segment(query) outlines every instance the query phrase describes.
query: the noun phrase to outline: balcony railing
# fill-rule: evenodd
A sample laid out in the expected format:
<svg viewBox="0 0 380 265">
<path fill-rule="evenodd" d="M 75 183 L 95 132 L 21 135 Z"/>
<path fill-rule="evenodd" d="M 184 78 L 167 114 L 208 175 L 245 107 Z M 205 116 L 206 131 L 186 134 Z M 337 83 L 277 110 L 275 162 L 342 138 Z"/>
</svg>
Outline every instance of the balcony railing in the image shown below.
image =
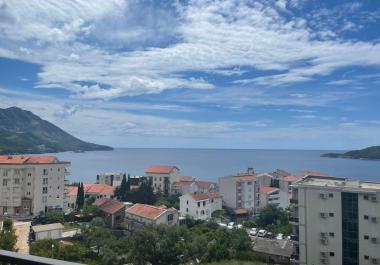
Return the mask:
<svg viewBox="0 0 380 265">
<path fill-rule="evenodd" d="M 0 264 L 19 265 L 80 265 L 79 263 L 75 263 L 58 260 L 54 259 L 22 254 L 15 252 L 0 250 Z"/>
</svg>

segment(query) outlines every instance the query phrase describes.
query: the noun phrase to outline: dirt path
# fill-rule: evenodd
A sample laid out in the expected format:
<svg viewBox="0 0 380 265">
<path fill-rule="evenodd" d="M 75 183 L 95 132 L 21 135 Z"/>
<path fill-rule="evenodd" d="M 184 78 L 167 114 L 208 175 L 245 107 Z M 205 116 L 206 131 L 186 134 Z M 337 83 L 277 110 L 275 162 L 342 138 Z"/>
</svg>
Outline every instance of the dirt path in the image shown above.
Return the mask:
<svg viewBox="0 0 380 265">
<path fill-rule="evenodd" d="M 31 222 L 15 222 L 14 225 L 14 227 L 16 231 L 17 240 L 16 247 L 17 248 L 19 253 L 29 254 L 29 234 Z"/>
</svg>

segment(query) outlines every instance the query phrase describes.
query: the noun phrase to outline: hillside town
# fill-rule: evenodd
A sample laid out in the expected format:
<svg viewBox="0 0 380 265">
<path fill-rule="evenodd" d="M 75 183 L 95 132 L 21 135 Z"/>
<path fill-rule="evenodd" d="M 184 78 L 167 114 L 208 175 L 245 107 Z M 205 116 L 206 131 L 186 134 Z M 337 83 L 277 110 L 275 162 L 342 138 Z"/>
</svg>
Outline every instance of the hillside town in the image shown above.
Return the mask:
<svg viewBox="0 0 380 265">
<path fill-rule="evenodd" d="M 38 243 L 48 240 L 62 246 L 75 245 L 77 240 L 82 240 L 94 220 L 101 221 L 111 234 L 133 235 L 147 227 L 155 226 L 178 227 L 188 228 L 194 226 L 194 222 L 213 223 L 220 229 L 225 229 L 231 233 L 243 230 L 252 245 L 252 252 L 258 260 L 280 264 L 304 264 L 304 260 L 314 260 L 316 264 L 340 264 L 345 256 L 345 251 L 354 244 L 359 244 L 358 258 L 361 260 L 360 264 L 375 264 L 379 259 L 378 253 L 380 240 L 379 228 L 380 208 L 380 184 L 338 178 L 321 172 L 305 171 L 294 175 L 278 168 L 272 172 L 257 172 L 252 168 L 226 176 L 220 176 L 218 183 L 199 179 L 194 176 L 182 175 L 181 169 L 174 165 L 147 165 L 146 171 L 139 176 L 132 176 L 126 172 L 110 173 L 100 173 L 94 177 L 94 183 L 70 183 L 66 178 L 69 173 L 70 162 L 62 161 L 53 156 L 0 156 L 1 195 L 0 212 L 2 222 L 1 230 L 12 220 L 17 237 L 15 249 L 21 253 L 38 255 L 39 251 L 35 250 Z M 312 253 L 306 251 L 306 247 L 320 250 Z M 349 214 L 350 219 L 341 219 Z M 361 239 L 355 243 L 354 237 Z"/>
</svg>

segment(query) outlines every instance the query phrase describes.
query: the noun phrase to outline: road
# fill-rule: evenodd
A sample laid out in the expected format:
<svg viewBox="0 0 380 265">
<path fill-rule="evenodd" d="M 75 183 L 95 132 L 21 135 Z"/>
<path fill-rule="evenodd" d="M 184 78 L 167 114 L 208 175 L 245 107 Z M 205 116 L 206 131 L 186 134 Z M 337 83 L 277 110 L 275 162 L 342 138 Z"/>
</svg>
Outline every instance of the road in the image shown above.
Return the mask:
<svg viewBox="0 0 380 265">
<path fill-rule="evenodd" d="M 31 222 L 15 222 L 14 225 L 15 230 L 17 238 L 17 240 L 16 247 L 19 253 L 28 254 L 29 254 L 29 234 Z"/>
</svg>

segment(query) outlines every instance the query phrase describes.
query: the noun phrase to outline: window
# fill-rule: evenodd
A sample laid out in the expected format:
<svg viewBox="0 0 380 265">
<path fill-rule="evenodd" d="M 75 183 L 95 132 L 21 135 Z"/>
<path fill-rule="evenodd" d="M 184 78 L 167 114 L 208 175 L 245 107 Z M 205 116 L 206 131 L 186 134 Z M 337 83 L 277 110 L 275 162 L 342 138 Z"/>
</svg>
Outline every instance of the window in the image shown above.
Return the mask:
<svg viewBox="0 0 380 265">
<path fill-rule="evenodd" d="M 14 180 L 14 184 L 20 184 L 20 179 L 19 178 L 15 178 Z"/>
<path fill-rule="evenodd" d="M 48 188 L 47 187 L 43 187 L 42 193 L 45 194 L 47 194 L 48 190 Z"/>
<path fill-rule="evenodd" d="M 332 193 L 329 193 L 329 198 L 333 198 L 334 197 Z"/>
<path fill-rule="evenodd" d="M 369 235 L 364 235 L 364 240 L 369 240 Z"/>
<path fill-rule="evenodd" d="M 27 177 L 31 177 L 32 174 L 30 173 L 26 174 L 29 176 Z"/>
<path fill-rule="evenodd" d="M 335 236 L 334 232 L 330 232 L 329 235 L 330 237 L 334 237 Z"/>
<path fill-rule="evenodd" d="M 48 175 L 48 169 L 43 169 L 43 175 L 46 176 Z"/>
<path fill-rule="evenodd" d="M 31 182 L 29 182 L 28 181 L 27 186 L 31 186 Z"/>
<path fill-rule="evenodd" d="M 57 195 L 56 198 L 59 198 L 61 196 Z"/>
<path fill-rule="evenodd" d="M 366 254 L 364 257 L 365 260 L 368 260 L 369 258 L 368 254 L 367 256 Z"/>
<path fill-rule="evenodd" d="M 334 217 L 334 213 L 329 213 L 330 218 L 331 217 Z"/>
<path fill-rule="evenodd" d="M 331 257 L 335 256 L 335 253 L 334 252 L 330 252 L 329 254 Z"/>
<path fill-rule="evenodd" d="M 42 199 L 42 203 L 47 203 L 47 196 L 43 196 Z"/>
<path fill-rule="evenodd" d="M 252 182 L 248 182 L 247 185 L 252 185 Z"/>
<path fill-rule="evenodd" d="M 198 202 L 198 207 L 200 207 L 200 202 Z"/>
<path fill-rule="evenodd" d="M 169 214 L 167 217 L 168 222 L 172 222 L 174 218 L 173 215 L 174 214 Z"/>
<path fill-rule="evenodd" d="M 186 210 L 187 213 L 189 211 L 187 207 Z"/>
<path fill-rule="evenodd" d="M 364 200 L 368 200 L 369 198 L 369 196 L 368 195 L 364 195 L 363 198 Z"/>
<path fill-rule="evenodd" d="M 43 185 L 48 185 L 48 178 L 43 178 Z"/>
<path fill-rule="evenodd" d="M 8 171 L 10 171 L 6 169 L 4 170 L 3 171 L 3 176 L 6 177 L 8 176 Z"/>
<path fill-rule="evenodd" d="M 369 218 L 369 216 L 368 215 L 364 215 L 364 220 L 368 220 Z"/>
<path fill-rule="evenodd" d="M 8 179 L 3 179 L 3 186 L 7 186 L 8 184 Z"/>
<path fill-rule="evenodd" d="M 203 206 L 207 205 L 206 204 L 206 201 L 203 201 Z"/>
<path fill-rule="evenodd" d="M 16 175 L 20 175 L 20 169 L 14 169 L 14 174 Z"/>
<path fill-rule="evenodd" d="M 187 206 L 189 203 L 188 199 L 186 202 Z"/>
</svg>

